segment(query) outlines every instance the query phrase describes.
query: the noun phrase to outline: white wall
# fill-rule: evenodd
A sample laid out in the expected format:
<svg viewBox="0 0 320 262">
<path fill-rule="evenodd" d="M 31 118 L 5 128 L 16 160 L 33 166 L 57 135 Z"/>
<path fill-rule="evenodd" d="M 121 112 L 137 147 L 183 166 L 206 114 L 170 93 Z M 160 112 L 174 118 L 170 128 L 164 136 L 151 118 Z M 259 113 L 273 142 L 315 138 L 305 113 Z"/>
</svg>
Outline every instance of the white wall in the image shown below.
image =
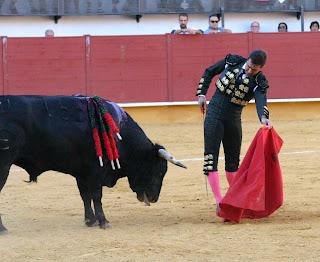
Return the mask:
<svg viewBox="0 0 320 262">
<path fill-rule="evenodd" d="M 56 25 L 51 17 L 0 17 L 0 35 L 12 37 L 32 37 L 43 36 L 46 29 L 50 28 L 54 30 L 56 36 L 79 36 L 87 34 L 94 35 L 120 35 L 161 34 L 168 33 L 173 29 L 178 27 L 178 22 L 177 15 L 145 15 L 141 18 L 140 23 L 135 22 L 135 17 L 125 16 L 68 16 L 62 17 Z M 225 27 L 230 29 L 234 32 L 247 32 L 251 21 L 256 20 L 261 21 L 261 32 L 276 32 L 278 23 L 281 21 L 287 22 L 290 32 L 301 32 L 301 22 L 296 18 L 295 13 L 288 14 L 284 13 L 253 14 L 241 14 L 229 13 L 225 15 Z M 208 25 L 208 20 L 207 15 L 190 15 L 190 19 L 189 26 L 193 28 L 207 29 Z M 305 13 L 305 31 L 309 31 L 309 25 L 312 20 L 320 20 L 320 12 L 317 13 Z"/>
</svg>

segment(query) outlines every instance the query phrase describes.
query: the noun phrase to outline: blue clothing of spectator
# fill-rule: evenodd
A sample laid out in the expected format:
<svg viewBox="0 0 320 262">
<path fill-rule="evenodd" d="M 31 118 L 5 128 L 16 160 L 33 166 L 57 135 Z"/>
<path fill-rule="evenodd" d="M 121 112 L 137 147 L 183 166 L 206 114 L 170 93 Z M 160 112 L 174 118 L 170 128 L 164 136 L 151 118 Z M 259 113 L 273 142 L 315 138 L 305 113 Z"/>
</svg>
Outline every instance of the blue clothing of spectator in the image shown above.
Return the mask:
<svg viewBox="0 0 320 262">
<path fill-rule="evenodd" d="M 205 33 L 203 34 L 207 34 L 219 32 L 224 32 L 224 28 L 222 27 L 218 27 L 215 29 L 209 28 L 203 32 Z"/>
</svg>

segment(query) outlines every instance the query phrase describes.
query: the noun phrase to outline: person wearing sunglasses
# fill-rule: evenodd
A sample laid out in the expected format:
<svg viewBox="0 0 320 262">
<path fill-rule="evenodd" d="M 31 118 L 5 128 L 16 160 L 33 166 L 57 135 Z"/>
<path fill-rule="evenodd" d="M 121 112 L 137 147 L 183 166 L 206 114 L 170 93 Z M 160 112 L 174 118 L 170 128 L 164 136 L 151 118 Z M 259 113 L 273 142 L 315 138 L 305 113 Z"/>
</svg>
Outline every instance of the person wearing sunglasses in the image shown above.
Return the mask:
<svg viewBox="0 0 320 262">
<path fill-rule="evenodd" d="M 227 29 L 223 29 L 225 28 L 219 26 L 220 18 L 220 16 L 215 14 L 213 14 L 209 16 L 209 25 L 208 29 L 204 31 L 204 34 L 212 34 L 222 32 L 227 32 L 231 33 L 231 30 Z"/>
<path fill-rule="evenodd" d="M 242 139 L 242 133 L 241 114 L 243 109 L 253 97 L 255 99 L 256 109 L 258 117 L 262 125 L 268 128 L 272 127 L 269 117 L 269 111 L 267 107 L 267 90 L 269 86 L 267 79 L 261 71 L 266 62 L 267 56 L 264 50 L 255 50 L 250 53 L 248 59 L 238 55 L 229 55 L 207 68 L 200 79 L 196 94 L 201 111 L 205 114 L 204 129 L 204 163 L 203 170 L 208 180 L 215 198 L 218 213 L 219 211 L 219 204 L 222 198 L 220 190 L 220 180 L 218 170 L 218 164 L 220 145 L 222 142 L 224 148 L 225 160 L 225 170 L 229 186 L 232 182 L 233 178 L 239 167 L 240 152 Z M 216 90 L 207 108 L 206 97 L 207 92 L 213 77 L 220 74 L 215 84 Z"/>
</svg>

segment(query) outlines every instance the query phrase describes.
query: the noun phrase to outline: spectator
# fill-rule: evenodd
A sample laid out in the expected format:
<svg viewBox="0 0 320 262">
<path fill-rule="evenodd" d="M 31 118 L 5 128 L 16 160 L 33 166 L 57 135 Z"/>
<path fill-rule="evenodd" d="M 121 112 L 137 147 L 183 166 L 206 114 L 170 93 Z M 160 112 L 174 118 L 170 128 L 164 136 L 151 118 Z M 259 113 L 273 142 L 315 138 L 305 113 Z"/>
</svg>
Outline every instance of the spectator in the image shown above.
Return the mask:
<svg viewBox="0 0 320 262">
<path fill-rule="evenodd" d="M 209 16 L 209 21 L 208 19 L 209 25 L 208 29 L 204 31 L 204 34 L 211 34 L 215 33 L 224 32 L 230 33 L 233 32 L 229 29 L 224 29 L 223 27 L 219 27 L 220 17 L 220 16 L 216 14 L 213 14 Z"/>
<path fill-rule="evenodd" d="M 317 21 L 312 21 L 310 25 L 310 31 L 313 32 L 318 32 L 319 30 L 319 22 Z"/>
<path fill-rule="evenodd" d="M 280 22 L 278 25 L 278 32 L 288 32 L 288 27 L 286 23 L 284 22 Z"/>
<path fill-rule="evenodd" d="M 184 13 L 180 13 L 182 14 L 179 14 L 179 19 L 180 29 L 174 30 L 171 31 L 171 34 L 203 34 L 203 31 L 200 29 L 197 30 L 195 29 L 188 28 L 188 14 Z"/>
<path fill-rule="evenodd" d="M 253 21 L 250 26 L 250 31 L 256 33 L 260 32 L 260 23 L 257 21 Z"/>
<path fill-rule="evenodd" d="M 49 38 L 54 37 L 54 31 L 51 29 L 47 29 L 45 32 L 45 37 Z"/>
</svg>

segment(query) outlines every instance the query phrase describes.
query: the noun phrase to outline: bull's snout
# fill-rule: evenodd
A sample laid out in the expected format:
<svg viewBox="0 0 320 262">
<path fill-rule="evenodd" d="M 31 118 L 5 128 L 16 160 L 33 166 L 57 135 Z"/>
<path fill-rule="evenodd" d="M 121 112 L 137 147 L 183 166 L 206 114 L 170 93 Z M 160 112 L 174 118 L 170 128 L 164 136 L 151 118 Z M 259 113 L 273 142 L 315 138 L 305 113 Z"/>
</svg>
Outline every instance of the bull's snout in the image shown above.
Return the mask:
<svg viewBox="0 0 320 262">
<path fill-rule="evenodd" d="M 151 196 L 149 195 L 145 192 L 140 192 L 138 193 L 137 194 L 137 198 L 140 202 L 144 202 L 145 204 L 149 206 L 151 204 L 149 203 L 154 203 L 158 201 L 158 196 Z"/>
</svg>

